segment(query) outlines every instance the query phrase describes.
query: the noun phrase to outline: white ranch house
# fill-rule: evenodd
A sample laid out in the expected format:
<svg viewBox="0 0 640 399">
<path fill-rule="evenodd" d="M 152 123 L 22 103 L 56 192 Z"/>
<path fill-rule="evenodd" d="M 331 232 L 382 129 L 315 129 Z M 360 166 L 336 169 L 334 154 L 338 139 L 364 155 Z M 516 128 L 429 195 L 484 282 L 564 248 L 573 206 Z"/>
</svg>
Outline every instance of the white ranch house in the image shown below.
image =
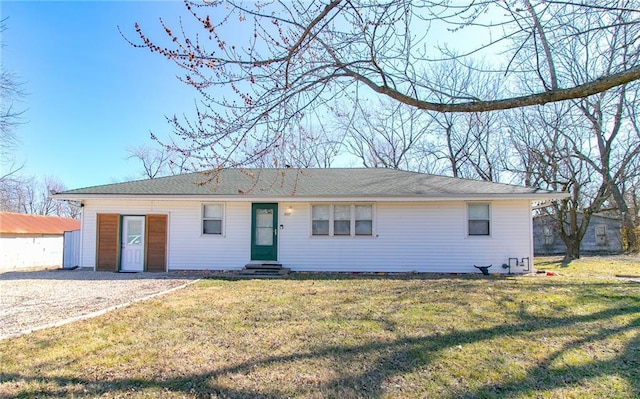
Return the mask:
<svg viewBox="0 0 640 399">
<path fill-rule="evenodd" d="M 82 203 L 80 267 L 107 271 L 241 270 L 248 263 L 280 264 L 294 271 L 368 272 L 427 272 L 478 273 L 476 266 L 494 265 L 489 272 L 507 273 L 502 264 L 511 264 L 511 272 L 524 272 L 533 269 L 532 202 L 564 197 L 562 193 L 533 188 L 386 169 L 227 169 L 208 176 L 198 173 L 70 190 L 54 195 L 57 199 L 78 201 Z"/>
</svg>

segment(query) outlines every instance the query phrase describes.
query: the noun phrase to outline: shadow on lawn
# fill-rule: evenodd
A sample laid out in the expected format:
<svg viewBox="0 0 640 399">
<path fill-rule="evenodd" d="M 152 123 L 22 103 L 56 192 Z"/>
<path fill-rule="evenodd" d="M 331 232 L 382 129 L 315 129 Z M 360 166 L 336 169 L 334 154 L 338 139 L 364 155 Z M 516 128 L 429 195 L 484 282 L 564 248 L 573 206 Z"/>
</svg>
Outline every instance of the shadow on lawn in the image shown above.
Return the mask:
<svg viewBox="0 0 640 399">
<path fill-rule="evenodd" d="M 566 363 L 561 367 L 553 367 L 553 362 L 569 351 L 607 338 L 614 335 L 640 328 L 640 317 L 636 317 L 631 323 L 619 328 L 607 328 L 575 340 L 568 343 L 531 369 L 529 369 L 524 377 L 513 379 L 504 383 L 484 386 L 472 392 L 459 392 L 449 398 L 469 398 L 499 396 L 506 393 L 510 395 L 525 394 L 567 387 L 577 386 L 592 378 L 611 376 L 621 377 L 627 381 L 633 390 L 632 397 L 640 397 L 640 349 L 640 335 L 629 341 L 619 355 L 610 360 L 598 361 L 577 365 L 570 365 Z M 638 313 L 638 309 L 634 307 L 622 310 L 625 312 Z M 618 312 L 606 312 L 611 313 L 611 317 L 618 315 Z"/>
<path fill-rule="evenodd" d="M 607 360 L 595 360 L 586 364 L 552 367 L 553 362 L 568 351 L 611 336 L 640 328 L 640 305 L 613 308 L 590 314 L 565 318 L 541 317 L 522 314 L 518 323 L 468 331 L 454 331 L 417 337 L 375 341 L 360 345 L 311 348 L 308 352 L 262 358 L 204 373 L 175 378 L 159 379 L 126 378 L 107 381 L 96 381 L 89 378 L 49 378 L 29 377 L 17 374 L 0 374 L 0 382 L 6 383 L 33 382 L 47 388 L 21 393 L 26 396 L 55 396 L 69 394 L 67 387 L 83 387 L 77 394 L 95 396 L 106 394 L 134 396 L 136 392 L 151 388 L 155 392 L 174 393 L 199 397 L 258 398 L 282 398 L 292 396 L 292 392 L 281 392 L 277 386 L 260 386 L 259 391 L 249 388 L 232 389 L 216 384 L 214 378 L 237 375 L 246 376 L 274 365 L 286 366 L 292 362 L 325 359 L 332 359 L 339 377 L 322 384 L 299 386 L 293 396 L 312 395 L 319 392 L 325 397 L 361 397 L 374 398 L 389 394 L 384 385 L 395 377 L 434 365 L 439 352 L 462 345 L 476 343 L 504 336 L 515 336 L 564 326 L 601 322 L 623 316 L 632 316 L 630 323 L 614 328 L 602 328 L 584 336 L 577 337 L 528 370 L 524 376 L 473 388 L 461 388 L 441 395 L 450 398 L 501 397 L 534 394 L 540 391 L 577 386 L 589 379 L 616 375 L 626 381 L 632 390 L 631 395 L 640 398 L 640 333 L 627 343 L 614 357 Z M 362 359 L 367 359 L 368 368 L 362 369 Z M 418 388 L 412 395 L 422 395 Z M 356 375 L 352 370 L 361 370 Z"/>
</svg>

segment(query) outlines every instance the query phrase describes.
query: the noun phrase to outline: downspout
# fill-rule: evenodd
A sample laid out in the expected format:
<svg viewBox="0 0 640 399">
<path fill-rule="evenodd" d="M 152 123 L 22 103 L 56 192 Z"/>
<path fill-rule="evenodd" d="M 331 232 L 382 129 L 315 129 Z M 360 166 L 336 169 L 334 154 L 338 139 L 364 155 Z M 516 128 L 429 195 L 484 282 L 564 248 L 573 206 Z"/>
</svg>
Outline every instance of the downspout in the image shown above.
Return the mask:
<svg viewBox="0 0 640 399">
<path fill-rule="evenodd" d="M 534 251 L 533 228 L 533 215 L 532 211 L 533 211 L 532 203 L 533 202 L 529 201 L 529 220 L 528 218 L 529 224 L 529 258 L 530 260 L 529 265 L 530 273 L 535 273 Z"/>
</svg>

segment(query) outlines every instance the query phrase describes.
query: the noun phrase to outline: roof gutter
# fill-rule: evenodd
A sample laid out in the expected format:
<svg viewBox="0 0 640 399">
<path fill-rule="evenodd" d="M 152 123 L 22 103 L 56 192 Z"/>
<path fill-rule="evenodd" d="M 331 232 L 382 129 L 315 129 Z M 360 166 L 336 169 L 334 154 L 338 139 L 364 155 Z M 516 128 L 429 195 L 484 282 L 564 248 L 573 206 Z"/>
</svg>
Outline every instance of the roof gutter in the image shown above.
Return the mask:
<svg viewBox="0 0 640 399">
<path fill-rule="evenodd" d="M 568 198 L 570 194 L 562 192 L 548 192 L 537 194 L 478 194 L 444 195 L 425 196 L 421 195 L 410 196 L 348 195 L 304 196 L 264 196 L 242 195 L 185 195 L 181 194 L 171 195 L 129 194 L 125 195 L 111 194 L 56 194 L 52 197 L 58 200 L 77 201 L 98 199 L 153 201 L 214 201 L 237 202 L 303 202 L 342 201 L 403 202 L 435 202 L 467 200 L 471 201 L 494 200 L 517 200 L 546 201 L 550 200 Z"/>
</svg>

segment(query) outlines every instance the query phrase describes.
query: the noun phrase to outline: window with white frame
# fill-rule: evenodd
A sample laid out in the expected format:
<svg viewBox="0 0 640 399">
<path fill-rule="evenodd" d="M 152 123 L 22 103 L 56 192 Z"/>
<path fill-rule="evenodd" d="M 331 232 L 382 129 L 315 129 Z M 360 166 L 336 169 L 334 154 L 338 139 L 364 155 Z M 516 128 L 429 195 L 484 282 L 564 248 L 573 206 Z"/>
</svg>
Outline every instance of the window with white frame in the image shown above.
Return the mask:
<svg viewBox="0 0 640 399">
<path fill-rule="evenodd" d="M 606 245 L 607 243 L 607 239 L 606 235 L 607 235 L 606 229 L 606 225 L 596 225 L 595 228 L 595 239 L 596 245 Z"/>
<path fill-rule="evenodd" d="M 370 205 L 355 205 L 355 235 L 360 235 L 371 236 L 373 232 L 373 207 Z"/>
<path fill-rule="evenodd" d="M 333 235 L 351 235 L 351 205 L 333 205 Z"/>
<path fill-rule="evenodd" d="M 552 245 L 554 241 L 553 230 L 554 229 L 550 226 L 543 226 L 543 230 L 544 244 L 547 245 Z"/>
<path fill-rule="evenodd" d="M 468 204 L 468 236 L 490 236 L 490 205 L 487 203 L 474 203 L 472 204 Z"/>
<path fill-rule="evenodd" d="M 312 235 L 323 236 L 323 235 L 328 236 L 330 231 L 329 225 L 330 223 L 330 205 L 313 205 L 312 208 Z"/>
<path fill-rule="evenodd" d="M 202 215 L 203 213 L 202 233 L 206 235 L 222 235 L 223 225 L 224 208 L 223 204 L 204 204 Z"/>
<path fill-rule="evenodd" d="M 311 232 L 313 236 L 373 236 L 373 205 L 367 204 L 322 204 L 320 205 L 312 205 L 312 227 Z"/>
</svg>

